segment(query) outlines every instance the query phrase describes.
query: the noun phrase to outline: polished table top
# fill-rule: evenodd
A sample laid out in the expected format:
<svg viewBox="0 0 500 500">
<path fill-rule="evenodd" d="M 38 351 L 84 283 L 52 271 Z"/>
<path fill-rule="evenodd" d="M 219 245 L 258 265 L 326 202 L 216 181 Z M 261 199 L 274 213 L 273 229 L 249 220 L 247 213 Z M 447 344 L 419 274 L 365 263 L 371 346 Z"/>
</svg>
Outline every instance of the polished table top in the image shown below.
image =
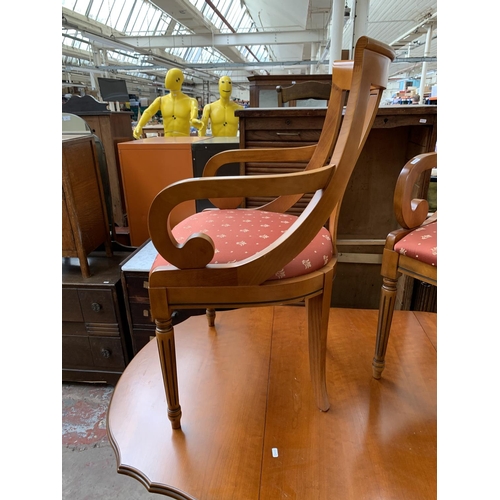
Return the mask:
<svg viewBox="0 0 500 500">
<path fill-rule="evenodd" d="M 396 331 L 387 354 L 387 366 L 380 382 L 372 378 L 371 369 L 378 310 L 331 309 L 327 361 L 327 379 L 331 408 L 326 414 L 315 407 L 309 374 L 305 308 L 300 305 L 241 309 L 217 313 L 215 328 L 209 328 L 205 316 L 192 317 L 175 327 L 180 401 L 183 413 L 181 430 L 172 430 L 169 422 L 155 338 L 145 346 L 128 365 L 114 391 L 108 414 L 108 436 L 117 456 L 118 472 L 136 478 L 150 491 L 181 499 L 213 500 L 294 499 L 436 498 L 436 314 L 395 310 L 392 328 Z"/>
</svg>

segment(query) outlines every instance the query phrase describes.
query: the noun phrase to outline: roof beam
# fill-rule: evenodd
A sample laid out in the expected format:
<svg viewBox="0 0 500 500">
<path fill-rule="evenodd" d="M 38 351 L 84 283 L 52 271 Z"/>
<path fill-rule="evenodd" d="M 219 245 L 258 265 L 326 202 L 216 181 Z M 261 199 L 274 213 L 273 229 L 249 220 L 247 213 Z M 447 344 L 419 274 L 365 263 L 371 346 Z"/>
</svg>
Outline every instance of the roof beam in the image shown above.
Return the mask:
<svg viewBox="0 0 500 500">
<path fill-rule="evenodd" d="M 314 31 L 287 31 L 267 32 L 208 34 L 188 35 L 178 34 L 174 36 L 153 36 L 131 37 L 115 37 L 115 39 L 134 47 L 147 49 L 152 48 L 164 48 L 224 46 L 267 45 L 294 44 L 317 42 L 324 41 L 324 30 L 316 30 Z"/>
</svg>

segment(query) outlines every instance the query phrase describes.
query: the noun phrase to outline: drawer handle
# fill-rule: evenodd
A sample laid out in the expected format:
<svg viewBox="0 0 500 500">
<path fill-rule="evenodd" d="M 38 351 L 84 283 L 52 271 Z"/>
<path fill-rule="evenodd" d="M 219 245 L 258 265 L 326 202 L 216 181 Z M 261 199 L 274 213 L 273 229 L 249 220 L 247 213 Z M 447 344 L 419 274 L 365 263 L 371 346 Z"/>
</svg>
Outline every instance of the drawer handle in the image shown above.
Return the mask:
<svg viewBox="0 0 500 500">
<path fill-rule="evenodd" d="M 102 349 L 101 352 L 101 356 L 104 358 L 109 358 L 111 356 L 111 352 L 110 351 L 106 349 Z"/>
<path fill-rule="evenodd" d="M 96 312 L 99 312 L 102 308 L 102 307 L 99 303 L 95 303 L 95 302 L 91 304 L 91 309 Z"/>
<path fill-rule="evenodd" d="M 276 132 L 276 135 L 281 136 L 300 136 L 300 132 Z"/>
</svg>

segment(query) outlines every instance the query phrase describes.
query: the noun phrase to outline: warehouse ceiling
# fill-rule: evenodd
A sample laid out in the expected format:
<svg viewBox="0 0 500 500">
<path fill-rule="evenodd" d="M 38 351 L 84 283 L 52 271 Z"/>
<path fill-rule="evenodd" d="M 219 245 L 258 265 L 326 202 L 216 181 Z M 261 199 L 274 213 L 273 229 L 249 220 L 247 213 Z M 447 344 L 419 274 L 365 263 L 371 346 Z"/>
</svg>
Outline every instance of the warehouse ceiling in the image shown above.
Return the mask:
<svg viewBox="0 0 500 500">
<path fill-rule="evenodd" d="M 166 71 L 172 67 L 180 67 L 186 75 L 186 83 L 216 82 L 222 74 L 229 74 L 235 84 L 243 88 L 248 82 L 248 76 L 259 74 L 298 74 L 329 73 L 330 53 L 339 37 L 335 27 L 342 23 L 341 49 L 350 51 L 358 32 L 392 45 L 396 52 L 396 59 L 391 68 L 391 78 L 420 78 L 424 64 L 427 72 L 437 71 L 437 0 L 404 1 L 400 0 L 344 0 L 341 16 L 336 8 L 332 19 L 332 0 L 205 0 L 62 0 L 63 56 L 62 72 L 63 84 L 72 84 L 95 88 L 96 76 L 124 78 L 129 88 L 135 85 L 139 91 L 144 85 L 162 87 Z M 143 15 L 147 8 L 147 17 L 160 27 L 154 32 L 146 27 L 118 30 L 116 20 L 128 18 L 126 26 L 131 26 L 136 16 Z M 235 11 L 244 8 L 247 25 Z M 113 12 L 104 16 L 105 7 Z"/>
</svg>

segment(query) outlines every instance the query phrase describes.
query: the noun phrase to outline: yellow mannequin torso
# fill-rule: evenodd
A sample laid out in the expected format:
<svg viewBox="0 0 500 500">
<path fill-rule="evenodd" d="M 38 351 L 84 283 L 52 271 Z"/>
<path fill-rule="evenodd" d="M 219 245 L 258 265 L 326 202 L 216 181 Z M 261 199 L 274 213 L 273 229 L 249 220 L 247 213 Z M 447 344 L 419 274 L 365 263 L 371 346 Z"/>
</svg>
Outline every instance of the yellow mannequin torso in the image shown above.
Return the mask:
<svg viewBox="0 0 500 500">
<path fill-rule="evenodd" d="M 155 114 L 160 111 L 163 117 L 164 133 L 165 137 L 189 136 L 190 132 L 191 120 L 196 119 L 198 111 L 198 105 L 197 100 L 188 96 L 180 91 L 172 91 L 170 94 L 156 98 L 153 102 L 144 112 L 134 131 L 134 136 L 137 140 L 141 137 L 142 129 Z"/>
<path fill-rule="evenodd" d="M 238 130 L 239 119 L 234 115 L 234 111 L 238 109 L 243 109 L 243 107 L 228 99 L 224 99 L 220 99 L 204 106 L 201 122 L 203 122 L 203 126 L 200 130 L 200 135 L 204 136 L 210 119 L 212 135 L 216 137 L 236 137 Z"/>
</svg>

